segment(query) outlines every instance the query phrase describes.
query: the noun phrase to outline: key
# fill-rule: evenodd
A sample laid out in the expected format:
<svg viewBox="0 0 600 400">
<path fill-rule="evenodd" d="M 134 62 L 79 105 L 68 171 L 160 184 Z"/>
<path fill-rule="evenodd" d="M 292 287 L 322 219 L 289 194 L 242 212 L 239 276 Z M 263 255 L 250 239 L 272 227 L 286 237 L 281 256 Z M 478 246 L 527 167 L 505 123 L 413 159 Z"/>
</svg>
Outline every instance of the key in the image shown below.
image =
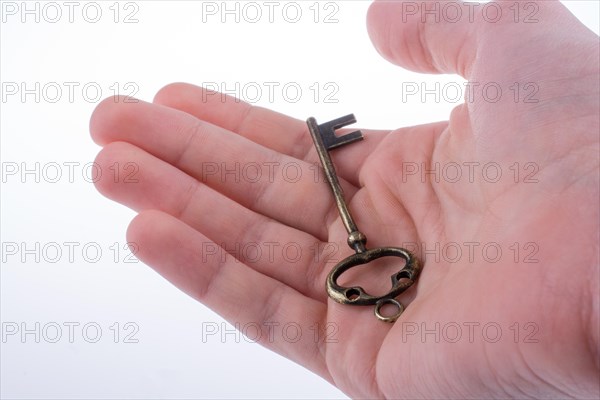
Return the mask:
<svg viewBox="0 0 600 400">
<path fill-rule="evenodd" d="M 326 284 L 328 296 L 338 303 L 350 305 L 375 305 L 374 310 L 375 315 L 379 320 L 394 323 L 405 309 L 395 298 L 407 289 L 416 281 L 421 269 L 421 265 L 418 259 L 407 250 L 399 247 L 383 247 L 371 249 L 366 248 L 367 238 L 358 228 L 345 201 L 343 191 L 341 187 L 329 151 L 363 139 L 362 131 L 356 131 L 340 136 L 336 136 L 335 130 L 356 122 L 355 115 L 351 114 L 319 125 L 314 117 L 307 119 L 308 128 L 314 143 L 327 180 L 332 191 L 343 223 L 348 233 L 347 243 L 356 253 L 341 261 L 332 269 L 327 278 Z M 337 284 L 337 279 L 346 271 L 353 267 L 366 264 L 376 259 L 389 256 L 404 258 L 405 264 L 400 271 L 391 276 L 392 287 L 388 293 L 378 297 L 368 294 L 361 286 L 343 287 Z M 382 315 L 381 308 L 387 304 L 392 304 L 396 309 L 394 314 L 386 316 Z"/>
</svg>

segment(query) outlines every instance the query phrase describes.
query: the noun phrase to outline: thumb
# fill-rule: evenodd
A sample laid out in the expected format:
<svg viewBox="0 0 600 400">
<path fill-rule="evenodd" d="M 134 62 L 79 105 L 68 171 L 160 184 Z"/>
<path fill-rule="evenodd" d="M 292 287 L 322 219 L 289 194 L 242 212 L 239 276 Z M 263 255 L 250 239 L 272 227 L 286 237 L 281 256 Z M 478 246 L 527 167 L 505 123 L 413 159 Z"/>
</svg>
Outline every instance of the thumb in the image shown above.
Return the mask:
<svg viewBox="0 0 600 400">
<path fill-rule="evenodd" d="M 380 54 L 392 63 L 414 71 L 428 73 L 456 73 L 468 79 L 475 61 L 489 61 L 490 57 L 500 57 L 523 52 L 534 54 L 533 47 L 539 45 L 541 39 L 549 41 L 583 35 L 591 38 L 595 37 L 558 1 L 494 1 L 487 3 L 455 1 L 384 1 L 376 1 L 370 6 L 367 19 L 368 31 L 374 45 Z"/>
</svg>

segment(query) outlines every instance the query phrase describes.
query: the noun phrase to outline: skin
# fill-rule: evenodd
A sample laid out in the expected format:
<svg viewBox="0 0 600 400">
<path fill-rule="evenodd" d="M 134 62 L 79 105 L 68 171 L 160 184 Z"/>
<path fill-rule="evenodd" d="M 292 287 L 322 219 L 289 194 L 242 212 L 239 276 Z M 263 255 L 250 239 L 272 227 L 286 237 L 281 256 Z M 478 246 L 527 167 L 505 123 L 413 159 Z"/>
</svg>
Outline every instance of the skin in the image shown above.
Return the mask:
<svg viewBox="0 0 600 400">
<path fill-rule="evenodd" d="M 466 17 L 456 23 L 421 21 L 419 14 L 401 19 L 402 3 L 373 2 L 368 14 L 368 32 L 377 50 L 389 61 L 420 73 L 456 73 L 475 83 L 497 82 L 506 93 L 495 103 L 476 96 L 454 109 L 448 121 L 387 131 L 362 130 L 366 140 L 331 153 L 357 225 L 370 238 L 369 247 L 421 242 L 429 249 L 449 243 L 497 243 L 504 255 L 497 263 L 484 259 L 478 246 L 473 261 L 464 253 L 456 262 L 415 249 L 425 264 L 417 284 L 398 298 L 408 307 L 394 325 L 375 320 L 372 308 L 340 305 L 327 298 L 323 282 L 334 263 L 353 252 L 344 244 L 346 235 L 327 184 L 314 179 L 314 164 L 319 162 L 304 122 L 226 97 L 204 96 L 202 88 L 177 82 L 162 89 L 151 103 L 104 100 L 91 118 L 91 137 L 103 147 L 96 160 L 104 170 L 115 163 L 134 162 L 139 168 L 134 183 L 108 178 L 97 181 L 99 192 L 140 212 L 128 228 L 127 239 L 137 244 L 137 256 L 181 289 L 235 324 L 256 324 L 263 328 L 261 344 L 310 369 L 354 398 L 411 398 L 554 397 L 599 398 L 599 382 L 599 139 L 599 39 L 556 1 L 539 1 L 538 23 L 515 23 L 508 8 L 514 2 L 499 3 L 505 12 L 498 23 L 485 22 L 479 12 L 472 23 Z M 477 168 L 474 180 L 432 179 L 406 173 L 406 165 L 443 166 L 453 163 L 496 162 L 504 174 L 498 182 L 486 181 Z M 207 173 L 207 167 L 236 164 L 280 165 L 295 162 L 303 172 L 297 183 L 283 178 L 278 167 L 270 180 L 265 167 L 259 182 Z M 294 262 L 276 250 L 273 257 L 253 257 L 234 251 L 236 244 L 294 243 L 306 251 Z M 348 272 L 343 284 L 358 283 L 370 291 L 384 291 L 395 268 L 388 261 L 379 275 L 371 268 Z M 537 84 L 536 103 L 524 102 L 525 93 L 516 101 L 508 88 L 516 82 Z M 301 325 L 303 335 L 294 343 L 278 333 L 269 338 L 269 329 L 291 322 Z M 497 341 L 497 330 L 482 331 L 487 322 L 503 329 Z M 509 167 L 519 162 L 519 178 Z M 457 341 L 455 329 L 457 323 L 463 332 Z M 519 256 L 509 246 L 518 242 Z M 314 326 L 322 328 L 315 341 Z M 524 178 L 533 171 L 533 182 Z"/>
</svg>

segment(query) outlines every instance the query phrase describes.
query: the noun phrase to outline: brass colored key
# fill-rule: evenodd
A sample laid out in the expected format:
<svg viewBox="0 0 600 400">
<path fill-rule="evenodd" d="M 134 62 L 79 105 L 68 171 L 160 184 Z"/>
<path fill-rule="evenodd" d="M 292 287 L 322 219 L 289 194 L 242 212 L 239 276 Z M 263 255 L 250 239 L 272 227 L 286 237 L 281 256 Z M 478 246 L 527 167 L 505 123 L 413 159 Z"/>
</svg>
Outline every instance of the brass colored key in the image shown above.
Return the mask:
<svg viewBox="0 0 600 400">
<path fill-rule="evenodd" d="M 334 149 L 363 139 L 362 131 L 356 131 L 340 136 L 335 136 L 335 130 L 356 122 L 355 115 L 351 114 L 320 125 L 312 117 L 307 120 L 308 127 L 315 145 L 328 182 L 333 192 L 340 215 L 348 234 L 347 243 L 356 253 L 344 259 L 333 268 L 327 278 L 327 291 L 329 296 L 338 303 L 353 305 L 375 305 L 375 314 L 378 319 L 387 322 L 395 322 L 405 308 L 395 298 L 413 284 L 418 276 L 421 266 L 417 258 L 405 249 L 397 247 L 384 247 L 368 250 L 366 247 L 367 237 L 358 230 L 347 205 L 329 152 Z M 387 256 L 402 257 L 405 261 L 405 266 L 398 272 L 391 276 L 392 288 L 387 294 L 378 297 L 370 295 L 361 286 L 343 287 L 337 284 L 337 280 L 341 274 L 353 267 L 366 264 L 376 259 Z M 392 316 L 383 316 L 380 308 L 386 304 L 394 304 L 398 310 Z"/>
</svg>

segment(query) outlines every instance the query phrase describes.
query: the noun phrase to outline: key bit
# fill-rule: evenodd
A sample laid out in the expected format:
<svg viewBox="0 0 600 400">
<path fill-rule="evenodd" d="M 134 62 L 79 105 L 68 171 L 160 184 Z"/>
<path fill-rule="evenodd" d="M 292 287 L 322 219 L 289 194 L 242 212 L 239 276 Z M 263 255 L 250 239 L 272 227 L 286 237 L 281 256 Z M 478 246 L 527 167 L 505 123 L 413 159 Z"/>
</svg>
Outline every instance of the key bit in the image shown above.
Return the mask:
<svg viewBox="0 0 600 400">
<path fill-rule="evenodd" d="M 318 125 L 318 130 L 321 134 L 325 149 L 328 151 L 356 141 L 363 140 L 363 136 L 361 131 L 356 131 L 339 136 L 335 136 L 335 130 L 351 124 L 356 123 L 356 117 L 352 114 L 350 114 L 320 125 Z M 316 119 L 311 118 L 315 125 L 316 125 Z"/>
</svg>

